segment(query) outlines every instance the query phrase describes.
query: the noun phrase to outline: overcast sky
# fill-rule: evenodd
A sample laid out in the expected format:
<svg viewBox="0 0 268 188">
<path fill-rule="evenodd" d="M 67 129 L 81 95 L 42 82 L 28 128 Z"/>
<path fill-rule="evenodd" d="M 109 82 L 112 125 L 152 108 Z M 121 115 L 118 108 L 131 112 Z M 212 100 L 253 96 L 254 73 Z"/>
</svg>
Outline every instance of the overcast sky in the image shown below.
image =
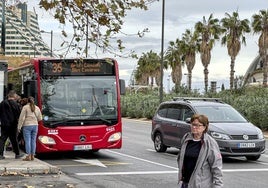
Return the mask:
<svg viewBox="0 0 268 188">
<path fill-rule="evenodd" d="M 169 41 L 174 41 L 182 35 L 186 29 L 193 29 L 196 22 L 201 21 L 204 15 L 207 19 L 211 13 L 217 18 L 220 19 L 224 17 L 226 12 L 231 14 L 237 10 L 241 19 L 252 19 L 252 15 L 259 13 L 259 10 L 268 9 L 268 0 L 227 0 L 223 1 L 207 0 L 188 0 L 184 1 L 176 0 L 165 0 L 165 11 L 164 50 L 167 49 Z M 133 50 L 139 54 L 146 53 L 152 50 L 160 54 L 161 48 L 162 6 L 162 0 L 150 4 L 148 12 L 135 9 L 128 12 L 123 28 L 123 32 L 133 34 L 148 27 L 149 31 L 143 38 L 125 37 L 123 39 L 128 51 Z M 209 81 L 216 81 L 219 88 L 223 82 L 226 88 L 229 88 L 230 58 L 228 55 L 226 46 L 221 46 L 219 41 L 213 49 L 211 61 L 209 67 Z M 250 64 L 258 54 L 258 47 L 257 42 L 259 36 L 251 33 L 246 38 L 247 45 L 242 47 L 236 59 L 235 70 L 235 76 L 244 75 Z M 58 23 L 51 18 L 46 12 L 38 9 L 38 0 L 33 1 L 28 1 L 30 11 L 34 6 L 39 16 L 39 25 L 41 30 L 54 31 L 53 38 L 55 42 L 53 45 L 53 50 L 60 49 L 59 45 L 61 40 L 60 33 L 61 29 Z M 120 78 L 125 79 L 128 85 L 130 76 L 136 66 L 137 60 L 128 58 L 129 59 L 116 58 L 119 62 Z M 200 58 L 200 54 L 196 54 L 196 64 L 193 70 L 193 89 L 197 89 L 204 88 L 203 79 L 203 67 Z M 164 82 L 165 90 L 169 84 L 171 88 L 173 83 L 168 84 L 168 76 L 171 70 L 165 71 Z M 50 36 L 47 34 L 42 34 L 45 41 L 50 47 Z M 181 82 L 186 83 L 186 74 Z M 187 73 L 186 68 L 183 68 L 183 73 Z M 110 55 L 104 54 L 103 58 Z"/>
</svg>

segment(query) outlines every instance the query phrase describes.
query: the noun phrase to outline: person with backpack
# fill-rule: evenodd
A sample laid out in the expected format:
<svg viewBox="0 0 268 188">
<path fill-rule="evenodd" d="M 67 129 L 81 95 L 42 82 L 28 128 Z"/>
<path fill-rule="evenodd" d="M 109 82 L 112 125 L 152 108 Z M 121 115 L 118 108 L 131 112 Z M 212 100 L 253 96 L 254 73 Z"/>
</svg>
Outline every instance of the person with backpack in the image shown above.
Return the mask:
<svg viewBox="0 0 268 188">
<path fill-rule="evenodd" d="M 8 138 L 9 138 L 10 142 L 11 142 L 13 151 L 15 154 L 15 159 L 19 159 L 23 157 L 25 155 L 20 153 L 18 141 L 18 121 L 21 110 L 16 100 L 17 99 L 17 95 L 15 91 L 14 90 L 10 90 L 8 94 L 7 99 L 3 100 L 0 104 L 0 114 L 1 126 L 0 147 L 0 160 L 5 159 L 4 154 L 5 144 Z"/>
</svg>

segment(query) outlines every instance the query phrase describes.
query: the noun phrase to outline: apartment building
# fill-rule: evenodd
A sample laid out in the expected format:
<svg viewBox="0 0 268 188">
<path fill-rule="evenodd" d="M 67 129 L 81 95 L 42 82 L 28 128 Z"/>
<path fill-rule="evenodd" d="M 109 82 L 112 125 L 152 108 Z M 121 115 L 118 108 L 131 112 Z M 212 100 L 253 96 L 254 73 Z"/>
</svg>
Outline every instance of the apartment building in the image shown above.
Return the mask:
<svg viewBox="0 0 268 188">
<path fill-rule="evenodd" d="M 21 56 L 38 57 L 43 56 L 41 57 L 51 56 L 51 50 L 48 46 L 43 40 L 41 36 L 41 33 L 38 22 L 38 15 L 34 12 L 27 10 L 27 3 L 20 3 L 16 5 L 10 6 L 3 4 L 1 0 L 0 5 L 0 35 L 1 47 L 0 54 L 7 56 Z"/>
</svg>

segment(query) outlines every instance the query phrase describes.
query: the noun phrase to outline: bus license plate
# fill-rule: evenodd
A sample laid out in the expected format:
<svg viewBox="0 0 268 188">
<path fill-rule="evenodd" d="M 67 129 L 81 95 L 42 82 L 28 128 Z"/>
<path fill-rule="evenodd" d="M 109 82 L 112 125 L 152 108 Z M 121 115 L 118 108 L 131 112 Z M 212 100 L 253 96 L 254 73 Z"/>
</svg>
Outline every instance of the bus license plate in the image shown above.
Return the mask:
<svg viewBox="0 0 268 188">
<path fill-rule="evenodd" d="M 241 148 L 255 148 L 255 143 L 239 143 L 238 147 Z"/>
<path fill-rule="evenodd" d="M 74 148 L 74 150 L 91 150 L 92 149 L 92 145 L 75 145 Z"/>
</svg>

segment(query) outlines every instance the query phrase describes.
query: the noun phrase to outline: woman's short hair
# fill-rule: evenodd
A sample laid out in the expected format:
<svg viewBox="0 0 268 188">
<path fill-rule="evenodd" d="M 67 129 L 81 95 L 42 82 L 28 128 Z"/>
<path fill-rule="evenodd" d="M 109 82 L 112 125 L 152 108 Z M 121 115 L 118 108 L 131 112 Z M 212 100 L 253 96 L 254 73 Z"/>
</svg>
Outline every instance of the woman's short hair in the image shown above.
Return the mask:
<svg viewBox="0 0 268 188">
<path fill-rule="evenodd" d="M 206 127 L 205 128 L 204 132 L 207 132 L 208 131 L 209 121 L 207 116 L 206 115 L 198 114 L 194 114 L 191 118 L 191 122 L 190 120 L 191 123 L 195 120 L 197 119 L 201 124 L 204 124 L 202 125 Z"/>
</svg>

